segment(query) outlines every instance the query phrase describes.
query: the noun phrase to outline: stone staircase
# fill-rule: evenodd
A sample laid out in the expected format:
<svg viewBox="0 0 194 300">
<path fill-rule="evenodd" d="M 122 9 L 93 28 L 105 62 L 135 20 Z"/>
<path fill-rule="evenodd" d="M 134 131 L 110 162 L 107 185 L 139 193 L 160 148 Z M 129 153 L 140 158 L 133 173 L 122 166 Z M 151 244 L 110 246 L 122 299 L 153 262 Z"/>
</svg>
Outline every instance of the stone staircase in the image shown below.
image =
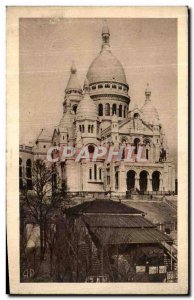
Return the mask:
<svg viewBox="0 0 194 300">
<path fill-rule="evenodd" d="M 86 243 L 82 244 L 80 244 L 79 247 L 79 257 L 81 257 L 87 260 L 89 259 L 89 245 Z"/>
<path fill-rule="evenodd" d="M 89 272 L 89 275 L 92 276 L 99 276 L 101 273 L 101 259 L 98 257 L 97 250 L 95 250 L 92 255 L 91 262 L 91 268 Z"/>
</svg>

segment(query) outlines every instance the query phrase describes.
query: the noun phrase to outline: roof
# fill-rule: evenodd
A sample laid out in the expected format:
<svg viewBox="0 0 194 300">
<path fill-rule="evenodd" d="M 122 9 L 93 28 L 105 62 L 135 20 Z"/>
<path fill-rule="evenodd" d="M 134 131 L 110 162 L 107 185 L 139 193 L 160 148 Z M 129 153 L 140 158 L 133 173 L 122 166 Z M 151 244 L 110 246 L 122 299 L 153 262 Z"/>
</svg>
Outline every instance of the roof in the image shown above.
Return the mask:
<svg viewBox="0 0 194 300">
<path fill-rule="evenodd" d="M 104 40 L 103 36 L 108 34 L 110 37 L 110 33 L 107 24 L 104 24 L 102 31 L 102 49 L 98 56 L 94 59 L 89 68 L 87 73 L 87 77 L 90 83 L 90 84 L 100 82 L 118 82 L 127 85 L 126 77 L 124 69 L 122 65 L 118 59 L 113 55 L 110 49 L 109 43 L 109 39 L 108 37 L 108 42 L 106 41 L 104 45 Z"/>
<path fill-rule="evenodd" d="M 119 60 L 115 57 L 109 49 L 103 48 L 99 55 L 96 57 L 90 66 L 88 70 L 87 77 L 90 83 L 103 82 L 117 82 L 125 84 L 127 84 L 126 77 L 123 67 Z"/>
<path fill-rule="evenodd" d="M 104 200 L 98 199 L 100 200 L 96 200 L 85 202 L 83 203 L 72 207 L 66 210 L 66 214 L 74 215 L 78 215 L 88 213 L 93 213 L 108 214 L 137 214 L 142 215 L 142 211 L 139 210 L 135 208 L 133 208 L 122 203 L 113 201 L 111 200 Z"/>
<path fill-rule="evenodd" d="M 90 227 L 102 227 L 121 228 L 153 228 L 156 226 L 142 216 L 132 215 L 84 215 L 83 219 L 86 224 Z"/>
<path fill-rule="evenodd" d="M 153 105 L 150 99 L 148 100 L 146 100 L 145 103 L 141 109 L 141 111 L 143 114 L 143 119 L 146 123 L 150 123 L 150 124 L 154 123 L 155 125 L 159 125 L 159 115 L 157 110 Z"/>
<path fill-rule="evenodd" d="M 168 236 L 166 235 L 154 228 L 108 228 L 90 227 L 90 232 L 98 239 L 100 243 L 104 245 L 107 244 L 111 245 L 112 244 L 140 244 L 140 243 L 144 244 L 151 243 L 172 242 L 172 239 Z"/>
<path fill-rule="evenodd" d="M 76 113 L 77 119 L 87 119 L 85 118 L 92 119 L 90 118 L 95 119 L 97 118 L 97 109 L 96 105 L 94 101 L 89 95 L 89 91 L 87 91 L 85 90 L 84 96 L 80 102 L 79 103 L 77 109 L 77 115 Z"/>
<path fill-rule="evenodd" d="M 164 223 L 171 223 L 176 222 L 177 218 L 177 213 L 175 209 L 163 201 L 152 202 L 146 201 L 148 202 L 142 201 L 130 201 L 129 205 L 134 208 L 137 208 L 144 212 L 146 215 L 146 219 L 147 219 L 155 224 Z"/>
<path fill-rule="evenodd" d="M 36 140 L 39 141 L 41 140 L 48 141 L 50 142 L 52 138 L 52 136 L 51 131 L 47 128 L 42 128 Z"/>
<path fill-rule="evenodd" d="M 69 80 L 67 84 L 66 90 L 71 90 L 71 89 L 75 90 L 79 90 L 81 91 L 82 89 L 77 77 L 77 70 L 73 62 L 70 72 L 71 71 Z"/>
</svg>

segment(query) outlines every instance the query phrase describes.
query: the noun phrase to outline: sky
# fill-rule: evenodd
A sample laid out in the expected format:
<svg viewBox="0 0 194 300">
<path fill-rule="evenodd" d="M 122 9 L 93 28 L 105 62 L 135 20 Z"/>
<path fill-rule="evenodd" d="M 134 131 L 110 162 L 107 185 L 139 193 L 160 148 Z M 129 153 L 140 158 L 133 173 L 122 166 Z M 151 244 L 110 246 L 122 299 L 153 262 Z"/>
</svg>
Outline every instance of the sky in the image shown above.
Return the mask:
<svg viewBox="0 0 194 300">
<path fill-rule="evenodd" d="M 101 48 L 101 33 L 104 19 L 73 19 L 21 18 L 19 32 L 19 41 L 20 89 L 20 143 L 34 142 L 43 127 L 51 129 L 58 124 L 63 112 L 62 103 L 64 99 L 64 91 L 69 78 L 72 61 L 76 64 L 79 81 L 82 86 L 89 67 Z M 110 43 L 112 53 L 119 59 L 123 66 L 126 74 L 131 102 L 135 101 L 140 109 L 145 101 L 145 89 L 148 82 L 152 92 L 151 98 L 153 105 L 157 108 L 166 136 L 169 148 L 170 158 L 176 161 L 177 155 L 177 26 L 176 19 L 125 19 L 116 18 L 107 20 L 110 31 Z"/>
</svg>

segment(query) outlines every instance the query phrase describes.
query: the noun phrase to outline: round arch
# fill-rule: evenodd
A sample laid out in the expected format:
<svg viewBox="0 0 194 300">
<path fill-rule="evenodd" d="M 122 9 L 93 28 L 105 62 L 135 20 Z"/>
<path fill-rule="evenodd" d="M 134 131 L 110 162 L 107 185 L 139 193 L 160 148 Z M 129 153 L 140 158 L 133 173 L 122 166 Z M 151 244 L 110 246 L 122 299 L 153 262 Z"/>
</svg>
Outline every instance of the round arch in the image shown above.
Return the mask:
<svg viewBox="0 0 194 300">
<path fill-rule="evenodd" d="M 98 106 L 98 114 L 99 116 L 103 116 L 103 104 L 100 103 Z"/>
<path fill-rule="evenodd" d="M 158 171 L 154 171 L 152 174 L 152 187 L 153 191 L 159 191 L 160 187 L 160 177 L 161 173 Z"/>
<path fill-rule="evenodd" d="M 133 170 L 129 170 L 127 173 L 127 180 L 126 178 L 127 182 L 127 190 L 129 191 L 135 188 L 135 180 L 136 172 Z"/>
<path fill-rule="evenodd" d="M 72 110 L 75 115 L 77 112 L 77 106 L 79 105 L 75 104 L 72 106 Z"/>
<path fill-rule="evenodd" d="M 144 170 L 140 172 L 139 182 L 140 186 L 140 191 L 145 192 L 147 190 L 148 182 L 148 175 L 149 175 L 147 171 Z"/>
</svg>

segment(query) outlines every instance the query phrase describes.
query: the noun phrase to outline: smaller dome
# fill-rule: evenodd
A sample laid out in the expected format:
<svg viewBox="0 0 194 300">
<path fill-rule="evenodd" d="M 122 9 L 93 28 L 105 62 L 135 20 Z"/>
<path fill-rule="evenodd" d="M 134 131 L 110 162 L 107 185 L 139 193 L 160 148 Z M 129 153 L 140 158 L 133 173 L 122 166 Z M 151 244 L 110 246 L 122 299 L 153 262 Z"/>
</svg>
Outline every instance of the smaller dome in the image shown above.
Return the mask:
<svg viewBox="0 0 194 300">
<path fill-rule="evenodd" d="M 89 95 L 89 84 L 87 79 L 86 78 L 84 85 L 84 96 L 82 100 L 80 102 L 77 109 L 77 119 L 86 119 L 97 118 L 97 109 L 96 105 Z"/>
<path fill-rule="evenodd" d="M 79 82 L 77 76 L 77 70 L 74 62 L 72 62 L 72 65 L 70 70 L 71 74 L 70 72 L 70 77 L 68 82 L 67 84 L 66 91 L 71 90 L 77 90 L 81 91 L 82 90 Z"/>
<path fill-rule="evenodd" d="M 143 114 L 143 119 L 145 122 L 151 124 L 160 122 L 159 121 L 159 117 L 158 113 L 156 109 L 152 104 L 151 101 L 147 101 L 142 108 L 141 111 Z"/>
<path fill-rule="evenodd" d="M 141 111 L 143 115 L 143 119 L 146 123 L 151 124 L 159 124 L 159 115 L 157 110 L 153 105 L 150 98 L 151 94 L 151 91 L 149 87 L 149 84 L 147 84 L 147 87 L 145 91 L 146 98 L 145 103 L 141 109 Z"/>
</svg>

